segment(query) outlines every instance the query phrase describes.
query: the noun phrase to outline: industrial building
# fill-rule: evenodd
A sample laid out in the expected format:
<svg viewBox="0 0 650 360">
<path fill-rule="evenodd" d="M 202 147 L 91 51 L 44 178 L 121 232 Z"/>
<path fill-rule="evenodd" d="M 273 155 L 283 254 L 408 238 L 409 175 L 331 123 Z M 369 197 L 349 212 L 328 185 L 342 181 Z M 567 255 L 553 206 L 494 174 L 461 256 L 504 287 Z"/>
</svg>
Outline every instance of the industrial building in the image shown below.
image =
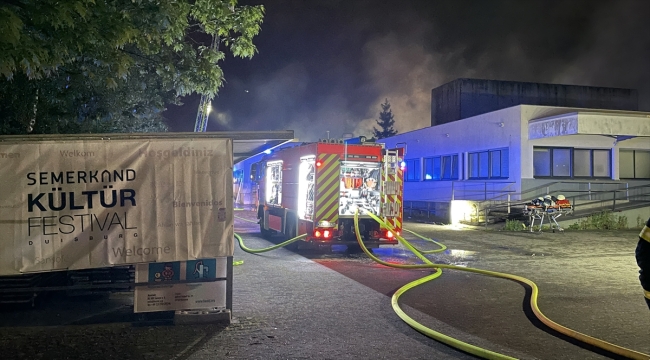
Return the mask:
<svg viewBox="0 0 650 360">
<path fill-rule="evenodd" d="M 638 111 L 638 92 L 633 89 L 625 89 L 583 86 L 507 81 L 470 79 L 461 78 L 433 89 L 431 99 L 431 126 L 438 125 L 522 104 L 561 107 L 570 107 L 591 109 L 625 110 Z"/>
<path fill-rule="evenodd" d="M 632 224 L 638 216 L 646 220 L 650 214 L 650 113 L 638 111 L 638 95 L 635 90 L 468 79 L 460 79 L 432 90 L 432 126 L 380 140 L 387 148 L 406 146 L 405 167 L 404 209 L 407 214 L 425 214 L 428 218 L 445 223 L 480 218 L 483 211 L 500 209 L 494 213 L 510 213 L 527 200 L 548 194 L 564 194 L 576 204 L 576 213 L 606 209 L 629 212 Z"/>
</svg>

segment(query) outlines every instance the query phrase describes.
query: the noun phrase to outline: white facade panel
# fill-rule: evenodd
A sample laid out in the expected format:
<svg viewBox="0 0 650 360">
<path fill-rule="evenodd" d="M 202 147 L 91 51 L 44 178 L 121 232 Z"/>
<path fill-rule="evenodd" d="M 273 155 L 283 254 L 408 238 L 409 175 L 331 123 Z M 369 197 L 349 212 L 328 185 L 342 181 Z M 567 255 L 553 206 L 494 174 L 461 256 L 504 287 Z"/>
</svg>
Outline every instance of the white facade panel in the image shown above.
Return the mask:
<svg viewBox="0 0 650 360">
<path fill-rule="evenodd" d="M 611 164 L 612 168 L 610 179 L 619 180 L 619 149 L 631 149 L 650 150 L 650 115 L 643 113 L 637 113 L 567 108 L 562 108 L 522 105 L 522 125 L 524 130 L 528 127 L 529 137 L 522 137 L 522 148 L 521 163 L 532 165 L 522 167 L 521 179 L 534 179 L 533 172 L 533 147 L 565 147 L 577 149 L 605 149 L 611 151 Z M 553 123 L 558 133 L 551 137 L 551 129 L 545 133 L 550 137 L 541 137 L 540 125 L 546 121 Z M 563 122 L 570 123 L 565 126 L 557 125 Z M 565 114 L 557 114 L 564 109 Z M 568 130 L 562 134 L 562 129 Z"/>
<path fill-rule="evenodd" d="M 574 112 L 550 117 L 530 120 L 528 127 L 529 129 L 529 139 L 535 139 L 569 135 L 599 135 L 620 137 L 639 136 L 650 137 L 650 116 L 625 113 L 616 114 L 596 112 Z"/>
<path fill-rule="evenodd" d="M 603 113 L 579 113 L 579 133 L 584 134 L 594 134 L 620 136 L 635 136 L 650 137 L 650 115 L 615 114 Z"/>
<path fill-rule="evenodd" d="M 615 183 L 619 176 L 619 150 L 650 150 L 650 113 L 613 111 L 526 105 L 519 105 L 513 107 L 402 134 L 381 140 L 389 149 L 401 143 L 407 146 L 406 160 L 423 159 L 430 157 L 458 154 L 461 159 L 462 170 L 459 179 L 454 181 L 436 180 L 405 181 L 404 201 L 448 201 L 452 199 L 452 188 L 456 199 L 469 198 L 477 199 L 492 198 L 502 189 L 518 194 L 532 186 L 558 181 L 553 178 L 535 179 L 533 175 L 533 147 L 553 147 L 596 150 L 598 159 L 602 159 L 603 153 L 597 150 L 606 150 L 611 152 L 611 177 L 597 180 Z M 508 179 L 483 179 L 469 180 L 468 175 L 468 153 L 504 148 L 509 150 Z M 601 175 L 607 172 L 599 168 L 594 171 Z"/>
<path fill-rule="evenodd" d="M 486 182 L 489 191 L 493 194 L 500 189 L 519 189 L 518 181 L 521 168 L 519 162 L 512 159 L 514 154 L 519 154 L 522 135 L 527 136 L 527 130 L 523 131 L 520 112 L 522 107 L 517 106 L 469 118 L 409 132 L 380 140 L 385 143 L 387 148 L 394 147 L 401 143 L 405 143 L 407 150 L 405 159 L 423 158 L 457 154 L 462 168 L 456 181 L 445 180 L 425 181 L 405 181 L 405 200 L 447 201 L 451 198 L 452 186 L 455 192 L 465 189 L 464 193 L 482 190 L 480 197 L 485 197 Z M 486 150 L 507 148 L 510 155 L 508 178 L 491 181 L 481 180 L 468 180 L 468 163 L 467 154 Z"/>
</svg>

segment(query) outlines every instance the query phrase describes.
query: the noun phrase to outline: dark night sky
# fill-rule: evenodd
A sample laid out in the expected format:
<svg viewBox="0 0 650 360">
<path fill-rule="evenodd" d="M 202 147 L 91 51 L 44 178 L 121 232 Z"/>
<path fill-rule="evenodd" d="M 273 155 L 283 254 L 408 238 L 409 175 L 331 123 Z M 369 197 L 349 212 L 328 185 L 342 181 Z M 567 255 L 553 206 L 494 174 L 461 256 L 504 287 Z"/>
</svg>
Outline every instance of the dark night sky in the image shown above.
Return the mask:
<svg viewBox="0 0 650 360">
<path fill-rule="evenodd" d="M 259 52 L 250 60 L 236 59 L 229 55 L 222 64 L 227 82 L 214 101 L 208 131 L 293 129 L 300 140 L 311 141 L 327 136 L 340 137 L 345 133 L 369 135 L 380 110 L 379 104 L 386 98 L 391 102 L 398 132 L 430 126 L 430 93 L 433 88 L 460 77 L 628 88 L 639 89 L 640 110 L 650 110 L 650 26 L 647 17 L 650 13 L 650 0 L 577 0 L 442 0 L 402 1 L 388 0 L 247 0 L 239 4 L 263 4 L 267 10 L 261 32 L 255 39 Z M 171 108 L 165 114 L 173 131 L 192 131 L 199 99 L 186 98 L 184 106 Z"/>
</svg>

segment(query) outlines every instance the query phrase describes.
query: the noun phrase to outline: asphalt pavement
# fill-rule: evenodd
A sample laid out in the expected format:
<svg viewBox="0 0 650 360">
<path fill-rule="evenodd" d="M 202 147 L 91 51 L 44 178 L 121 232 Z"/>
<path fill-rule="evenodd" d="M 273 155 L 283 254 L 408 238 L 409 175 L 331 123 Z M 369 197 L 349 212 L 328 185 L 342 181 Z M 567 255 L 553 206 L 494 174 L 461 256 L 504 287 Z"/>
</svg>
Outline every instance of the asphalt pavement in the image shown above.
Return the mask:
<svg viewBox="0 0 650 360">
<path fill-rule="evenodd" d="M 357 359 L 361 358 L 462 359 L 473 357 L 422 335 L 399 319 L 390 306 L 390 292 L 377 292 L 373 283 L 360 278 L 353 272 L 338 271 L 317 257 L 313 259 L 282 249 L 258 255 L 247 254 L 237 249 L 235 259 L 244 260 L 244 264 L 235 268 L 233 303 L 234 324 L 231 332 L 225 331 L 208 340 L 191 355 L 191 359 L 223 358 L 242 359 Z M 637 231 L 601 232 L 578 231 L 561 233 L 502 232 L 497 230 L 469 229 L 462 231 L 448 227 L 426 224 L 406 223 L 407 227 L 442 241 L 450 248 L 439 261 L 517 274 L 530 278 L 540 286 L 539 306 L 552 320 L 581 332 L 639 351 L 650 353 L 650 314 L 642 299 L 633 257 Z M 520 286 L 504 280 L 466 275 L 453 272 L 404 296 L 402 307 L 409 315 L 436 331 L 480 347 L 521 359 L 595 359 L 616 357 L 577 345 L 539 324 L 525 312 L 526 291 Z M 247 247 L 260 248 L 273 244 L 257 237 L 257 224 L 238 220 L 236 231 L 244 235 Z M 237 216 L 253 218 L 245 212 Z"/>
<path fill-rule="evenodd" d="M 223 331 L 209 339 L 191 355 L 189 359 L 418 359 L 475 359 L 472 355 L 465 354 L 420 334 L 401 320 L 392 309 L 389 297 L 303 256 L 284 249 L 280 249 L 258 255 L 248 254 L 237 247 L 234 260 L 244 260 L 243 264 L 235 267 L 233 285 L 233 310 L 234 322 L 228 331 Z M 447 335 L 465 340 L 475 345 L 525 359 L 531 358 L 522 353 L 462 332 L 419 311 L 406 306 L 405 310 L 415 319 L 426 323 Z M 238 220 L 235 231 L 243 235 L 247 246 L 251 248 L 263 248 L 274 244 L 257 237 L 258 225 Z M 250 214 L 238 213 L 243 218 Z"/>
<path fill-rule="evenodd" d="M 1 313 L 0 322 L 0 352 L 5 359 L 193 359 L 470 359 L 474 357 L 422 335 L 401 320 L 392 309 L 390 301 L 392 293 L 411 279 L 426 274 L 383 268 L 362 255 L 352 256 L 344 254 L 307 255 L 280 249 L 256 255 L 245 253 L 236 246 L 235 259 L 244 263 L 234 267 L 232 323 L 228 325 L 132 326 L 132 298 L 123 294 L 96 302 L 49 304 L 39 309 Z M 650 353 L 650 313 L 644 304 L 633 256 L 638 230 L 552 233 L 505 232 L 498 229 L 463 229 L 429 224 L 405 223 L 407 228 L 441 241 L 449 247 L 446 252 L 431 257 L 437 262 L 504 272 L 524 276 L 536 282 L 540 287 L 539 306 L 550 319 L 575 330 L 641 352 Z M 521 359 L 603 359 L 615 357 L 580 347 L 550 331 L 526 314 L 526 290 L 520 285 L 510 281 L 472 275 L 457 271 L 446 271 L 441 278 L 407 292 L 400 301 L 405 312 L 421 323 L 444 334 L 477 346 Z M 250 248 L 263 248 L 274 244 L 259 237 L 259 230 L 252 212 L 238 212 L 236 216 L 253 221 L 236 220 L 235 228 Z M 415 260 L 402 247 L 388 247 L 378 252 L 382 256 L 407 263 Z"/>
</svg>

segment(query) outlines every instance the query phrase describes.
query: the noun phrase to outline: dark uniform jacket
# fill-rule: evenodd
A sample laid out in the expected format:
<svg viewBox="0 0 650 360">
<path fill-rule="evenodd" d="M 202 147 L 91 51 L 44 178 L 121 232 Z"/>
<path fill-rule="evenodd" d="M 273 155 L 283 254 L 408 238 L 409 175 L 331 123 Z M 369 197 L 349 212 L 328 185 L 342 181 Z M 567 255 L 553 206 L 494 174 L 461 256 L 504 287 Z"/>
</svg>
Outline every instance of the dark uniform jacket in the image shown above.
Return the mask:
<svg viewBox="0 0 650 360">
<path fill-rule="evenodd" d="M 650 217 L 639 235 L 639 241 L 635 252 L 637 263 L 640 269 L 640 274 L 639 278 L 644 292 L 646 302 L 650 309 Z"/>
</svg>

